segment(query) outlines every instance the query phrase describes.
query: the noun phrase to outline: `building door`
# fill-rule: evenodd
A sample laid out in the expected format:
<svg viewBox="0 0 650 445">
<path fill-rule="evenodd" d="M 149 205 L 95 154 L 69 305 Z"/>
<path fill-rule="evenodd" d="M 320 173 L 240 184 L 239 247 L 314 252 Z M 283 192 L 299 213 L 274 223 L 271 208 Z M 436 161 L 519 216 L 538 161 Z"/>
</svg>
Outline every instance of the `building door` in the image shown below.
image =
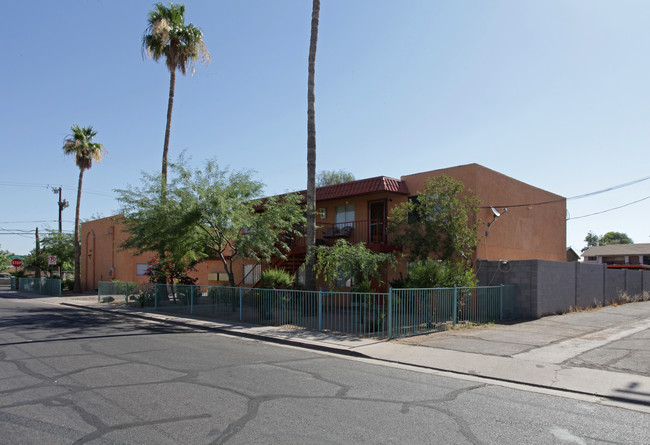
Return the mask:
<svg viewBox="0 0 650 445">
<path fill-rule="evenodd" d="M 385 242 L 386 216 L 386 203 L 383 199 L 382 201 L 369 202 L 369 244 L 382 244 Z"/>
</svg>

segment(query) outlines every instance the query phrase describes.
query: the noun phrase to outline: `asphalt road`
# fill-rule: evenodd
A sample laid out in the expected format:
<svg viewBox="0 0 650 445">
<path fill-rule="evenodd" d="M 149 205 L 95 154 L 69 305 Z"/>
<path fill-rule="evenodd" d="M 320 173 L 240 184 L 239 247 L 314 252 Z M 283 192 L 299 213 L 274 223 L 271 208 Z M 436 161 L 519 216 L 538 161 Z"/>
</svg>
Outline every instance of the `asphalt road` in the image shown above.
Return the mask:
<svg viewBox="0 0 650 445">
<path fill-rule="evenodd" d="M 460 379 L 356 359 L 351 359 L 118 316 L 63 307 L 27 299 L 0 297 L 0 442 L 9 444 L 130 443 L 146 444 L 261 443 L 569 443 L 576 444 L 609 443 L 650 444 L 650 415 L 572 398 L 494 385 L 485 381 Z"/>
</svg>

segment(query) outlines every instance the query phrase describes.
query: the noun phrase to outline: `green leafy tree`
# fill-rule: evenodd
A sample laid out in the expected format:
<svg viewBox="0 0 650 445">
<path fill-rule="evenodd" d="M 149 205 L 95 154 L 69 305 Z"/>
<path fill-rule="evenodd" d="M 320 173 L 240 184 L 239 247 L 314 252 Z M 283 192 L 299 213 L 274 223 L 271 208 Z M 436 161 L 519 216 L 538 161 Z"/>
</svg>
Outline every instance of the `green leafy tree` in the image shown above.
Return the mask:
<svg viewBox="0 0 650 445">
<path fill-rule="evenodd" d="M 180 280 L 198 263 L 207 257 L 202 236 L 192 220 L 188 218 L 187 210 L 182 204 L 188 200 L 188 177 L 179 173 L 185 171 L 172 163 L 171 168 L 179 174 L 173 176 L 168 186 L 162 182 L 161 175 L 142 173 L 142 186 L 130 187 L 116 190 L 124 218 L 124 222 L 129 236 L 121 247 L 134 249 L 139 254 L 152 251 L 158 253 L 153 262 L 156 266 L 152 280 L 156 282 L 172 284 Z M 185 162 L 181 155 L 179 162 Z M 163 197 L 163 188 L 167 189 Z"/>
<path fill-rule="evenodd" d="M 9 269 L 9 265 L 11 264 L 11 253 L 8 251 L 4 250 L 0 250 L 0 272 L 3 272 Z"/>
<path fill-rule="evenodd" d="M 425 260 L 432 256 L 441 260 L 468 261 L 478 243 L 478 229 L 480 222 L 475 216 L 478 210 L 479 201 L 471 191 L 465 191 L 463 183 L 450 177 L 441 176 L 428 179 L 424 184 L 424 190 L 408 201 L 395 207 L 391 214 L 389 229 L 394 235 L 394 242 L 403 249 L 410 260 Z"/>
<path fill-rule="evenodd" d="M 600 237 L 592 232 L 590 230 L 585 238 L 585 242 L 587 243 L 586 247 L 582 248 L 582 253 L 590 247 L 597 246 L 600 244 Z"/>
<path fill-rule="evenodd" d="M 305 288 L 308 290 L 315 290 L 315 277 L 314 273 L 315 253 L 316 211 L 316 201 L 315 197 L 316 179 L 316 137 L 315 114 L 315 65 L 317 46 L 320 8 L 320 0 L 313 0 L 312 8 L 311 29 L 308 63 L 308 117 L 307 140 L 307 178 L 306 209 L 307 219 L 305 239 L 306 251 Z"/>
<path fill-rule="evenodd" d="M 185 170 L 183 174 L 191 178 L 187 185 L 190 191 L 183 206 L 189 219 L 199 228 L 203 235 L 208 254 L 212 257 L 220 259 L 229 278 L 230 285 L 235 286 L 233 267 L 237 259 L 250 259 L 260 262 L 270 263 L 272 257 L 285 258 L 290 249 L 289 241 L 295 236 L 300 235 L 305 223 L 304 209 L 301 204 L 302 196 L 295 194 L 260 199 L 263 185 L 252 178 L 249 171 L 231 172 L 220 168 L 214 160 L 208 161 L 204 170 L 192 172 Z"/>
<path fill-rule="evenodd" d="M 373 251 L 367 248 L 364 243 L 349 244 L 345 239 L 338 239 L 334 245 L 330 246 L 321 245 L 316 248 L 316 260 L 315 269 L 317 278 L 323 278 L 331 290 L 335 289 L 337 280 L 343 277 L 353 278 L 355 286 L 369 288 L 373 279 L 380 279 L 383 269 L 387 266 L 394 266 L 394 259 L 392 255 Z"/>
<path fill-rule="evenodd" d="M 30 271 L 40 271 L 49 272 L 48 257 L 47 253 L 43 251 L 37 251 L 36 249 L 32 249 L 28 254 L 24 256 L 23 261 L 23 269 Z"/>
<path fill-rule="evenodd" d="M 57 264 L 61 266 L 62 270 L 71 270 L 74 266 L 74 234 L 70 233 L 61 233 L 57 231 L 49 230 L 42 240 L 41 245 L 42 252 L 48 257 L 52 255 L 57 256 Z"/>
<path fill-rule="evenodd" d="M 80 170 L 78 182 L 75 220 L 74 243 L 74 292 L 81 292 L 81 268 L 80 261 L 81 249 L 79 239 L 80 215 L 80 209 L 82 186 L 84 171 L 91 168 L 93 162 L 100 162 L 103 155 L 106 151 L 103 145 L 93 141 L 97 133 L 92 126 L 84 127 L 80 127 L 76 124 L 71 127 L 72 133 L 64 140 L 63 150 L 65 154 L 74 156 L 76 164 Z"/>
<path fill-rule="evenodd" d="M 353 174 L 344 170 L 331 170 L 327 171 L 319 171 L 317 177 L 316 182 L 316 186 L 320 187 L 355 181 L 355 178 Z"/>
<path fill-rule="evenodd" d="M 165 184 L 167 180 L 168 156 L 172 114 L 174 99 L 176 70 L 180 71 L 184 76 L 189 69 L 191 76 L 194 72 L 194 65 L 198 61 L 209 65 L 210 57 L 204 41 L 202 31 L 192 24 L 185 24 L 185 5 L 170 3 L 168 7 L 158 2 L 149 13 L 148 24 L 142 39 L 143 54 L 157 62 L 163 57 L 170 74 L 170 81 L 166 125 L 163 150 L 162 165 L 162 180 Z"/>
<path fill-rule="evenodd" d="M 600 245 L 623 244 L 632 244 L 633 241 L 627 234 L 619 232 L 606 232 L 600 239 Z"/>
<path fill-rule="evenodd" d="M 626 234 L 621 232 L 608 232 L 601 236 L 599 236 L 590 231 L 585 238 L 586 246 L 580 251 L 585 252 L 589 247 L 610 245 L 615 244 L 632 244 L 633 240 Z"/>
<path fill-rule="evenodd" d="M 300 204 L 301 197 L 297 195 L 260 199 L 263 185 L 252 179 L 249 171 L 233 172 L 220 168 L 214 160 L 209 160 L 203 170 L 192 170 L 185 165 L 182 155 L 178 162 L 169 165 L 173 173 L 164 198 L 160 194 L 162 183 L 159 176 L 144 175 L 144 187 L 117 190 L 130 236 L 124 247 L 136 248 L 140 252 L 151 251 L 164 252 L 165 258 L 160 263 L 166 264 L 166 269 L 183 270 L 208 257 L 222 261 L 231 286 L 235 285 L 233 266 L 237 259 L 250 259 L 268 263 L 272 257 L 285 258 L 290 249 L 289 240 L 299 233 L 305 222 L 304 210 Z"/>
</svg>

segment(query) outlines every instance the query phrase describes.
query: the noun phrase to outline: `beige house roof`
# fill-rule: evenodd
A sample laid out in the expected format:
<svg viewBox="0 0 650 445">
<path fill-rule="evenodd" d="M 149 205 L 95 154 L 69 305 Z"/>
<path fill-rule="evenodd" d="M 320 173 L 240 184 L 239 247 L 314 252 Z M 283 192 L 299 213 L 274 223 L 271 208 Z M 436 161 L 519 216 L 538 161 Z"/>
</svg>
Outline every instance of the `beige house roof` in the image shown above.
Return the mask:
<svg viewBox="0 0 650 445">
<path fill-rule="evenodd" d="M 582 257 L 595 256 L 614 256 L 633 255 L 631 256 L 640 255 L 650 255 L 650 243 L 641 243 L 637 244 L 616 244 L 610 245 L 589 247 L 586 251 L 582 253 Z"/>
</svg>

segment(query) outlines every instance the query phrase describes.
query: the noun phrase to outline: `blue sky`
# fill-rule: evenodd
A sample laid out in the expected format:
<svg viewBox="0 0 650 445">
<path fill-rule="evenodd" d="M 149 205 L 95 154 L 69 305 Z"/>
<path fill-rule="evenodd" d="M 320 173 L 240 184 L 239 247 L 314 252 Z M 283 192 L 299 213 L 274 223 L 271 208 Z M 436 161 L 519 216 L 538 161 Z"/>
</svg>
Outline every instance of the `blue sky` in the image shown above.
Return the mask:
<svg viewBox="0 0 650 445">
<path fill-rule="evenodd" d="M 346 169 L 360 179 L 384 174 L 393 177 L 474 162 L 568 198 L 649 176 L 650 108 L 650 1 L 462 1 L 322 0 L 316 72 L 317 169 Z M 81 219 L 113 215 L 119 208 L 113 189 L 139 184 L 140 171 L 159 172 L 170 75 L 163 64 L 141 59 L 141 39 L 153 1 L 27 1 L 3 3 L 5 63 L 0 73 L 0 148 L 2 163 L 0 233 L 57 227 L 57 198 L 47 186 L 63 186 L 63 195 L 72 205 L 64 211 L 64 230 L 73 231 L 78 167 L 62 153 L 62 144 L 72 124 L 93 125 L 109 154 L 84 175 Z M 253 169 L 268 195 L 306 188 L 307 62 L 311 9 L 309 0 L 187 0 L 186 21 L 201 27 L 213 61 L 208 67 L 197 66 L 194 77 L 177 77 L 170 152 L 171 160 L 187 149 L 197 167 L 212 156 L 231 169 Z M 650 199 L 617 210 L 585 218 L 576 217 L 610 209 L 650 196 L 650 181 L 567 203 L 567 243 L 579 251 L 587 232 L 624 231 L 637 242 L 650 242 Z M 0 248 L 23 254 L 33 248 L 33 235 L 0 235 Z"/>
</svg>

